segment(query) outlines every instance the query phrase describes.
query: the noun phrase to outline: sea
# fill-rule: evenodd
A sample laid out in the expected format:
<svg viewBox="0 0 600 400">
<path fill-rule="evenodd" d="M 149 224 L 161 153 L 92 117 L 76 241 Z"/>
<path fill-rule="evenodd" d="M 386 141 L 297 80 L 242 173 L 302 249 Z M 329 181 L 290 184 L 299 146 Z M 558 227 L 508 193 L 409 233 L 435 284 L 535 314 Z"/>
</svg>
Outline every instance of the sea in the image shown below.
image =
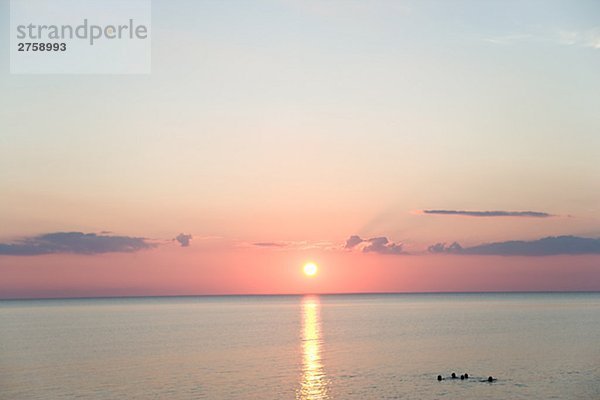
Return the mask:
<svg viewBox="0 0 600 400">
<path fill-rule="evenodd" d="M 368 294 L 346 295 L 155 297 L 124 298 L 31 300 L 0 300 L 0 400 L 37 399 L 298 399 L 311 400 L 342 399 L 600 399 L 600 293 L 458 293 L 454 294 Z M 487 383 L 489 375 L 496 379 Z"/>
</svg>

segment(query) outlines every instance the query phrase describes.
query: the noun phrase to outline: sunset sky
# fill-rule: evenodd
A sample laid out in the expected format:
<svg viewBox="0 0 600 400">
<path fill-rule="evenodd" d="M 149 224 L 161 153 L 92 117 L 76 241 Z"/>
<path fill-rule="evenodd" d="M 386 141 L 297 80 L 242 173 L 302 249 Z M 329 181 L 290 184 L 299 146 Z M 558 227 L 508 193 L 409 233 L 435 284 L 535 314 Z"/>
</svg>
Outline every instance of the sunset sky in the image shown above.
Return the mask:
<svg viewBox="0 0 600 400">
<path fill-rule="evenodd" d="M 7 31 L 0 35 L 0 298 L 34 297 L 256 293 L 573 290 L 600 290 L 600 3 L 596 1 L 212 1 L 152 0 L 152 73 L 148 75 L 10 75 Z M 0 26 L 8 25 L 9 1 L 0 0 Z M 315 277 L 305 277 L 301 267 L 310 260 L 320 267 Z"/>
</svg>

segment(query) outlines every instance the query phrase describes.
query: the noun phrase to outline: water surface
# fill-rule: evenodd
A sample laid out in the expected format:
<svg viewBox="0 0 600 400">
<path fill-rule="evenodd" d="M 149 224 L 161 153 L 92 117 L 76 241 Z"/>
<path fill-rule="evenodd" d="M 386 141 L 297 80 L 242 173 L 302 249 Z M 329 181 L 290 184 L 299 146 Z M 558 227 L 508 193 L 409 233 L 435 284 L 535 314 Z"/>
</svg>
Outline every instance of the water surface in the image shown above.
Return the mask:
<svg viewBox="0 0 600 400">
<path fill-rule="evenodd" d="M 0 301 L 0 399 L 262 399 L 540 399 L 600 399 L 600 293 L 537 294 L 443 294 L 195 297 Z M 469 381 L 435 380 L 438 374 L 449 376 L 452 371 L 471 375 Z M 478 381 L 492 374 L 499 380 L 491 384 Z"/>
</svg>

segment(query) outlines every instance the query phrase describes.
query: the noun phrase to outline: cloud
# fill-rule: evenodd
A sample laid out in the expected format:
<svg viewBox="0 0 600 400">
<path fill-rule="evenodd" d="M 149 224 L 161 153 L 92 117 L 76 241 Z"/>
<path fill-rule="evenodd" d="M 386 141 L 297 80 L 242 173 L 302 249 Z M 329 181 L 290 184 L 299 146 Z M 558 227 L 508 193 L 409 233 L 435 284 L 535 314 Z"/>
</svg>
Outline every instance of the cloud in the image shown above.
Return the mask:
<svg viewBox="0 0 600 400">
<path fill-rule="evenodd" d="M 346 241 L 344 248 L 349 249 L 360 248 L 363 252 L 367 253 L 371 252 L 381 254 L 403 254 L 402 247 L 404 246 L 400 243 L 391 242 L 385 237 L 378 237 L 367 239 L 363 239 L 356 235 L 351 235 Z"/>
<path fill-rule="evenodd" d="M 459 243 L 455 242 L 452 243 L 452 244 L 448 246 L 447 247 L 445 243 L 437 243 L 428 247 L 428 251 L 431 253 L 459 253 L 463 250 Z"/>
<path fill-rule="evenodd" d="M 502 211 L 498 210 L 490 211 L 479 211 L 457 210 L 422 210 L 423 214 L 444 215 L 456 215 L 478 217 L 527 217 L 542 218 L 553 217 L 556 216 L 545 212 L 533 211 Z"/>
<path fill-rule="evenodd" d="M 348 249 L 350 249 L 365 241 L 356 235 L 353 235 L 348 238 L 344 247 Z"/>
<path fill-rule="evenodd" d="M 244 247 L 259 247 L 264 249 L 281 250 L 287 251 L 290 250 L 329 250 L 340 249 L 335 244 L 327 241 L 263 241 L 261 242 L 242 242 L 237 245 Z"/>
<path fill-rule="evenodd" d="M 180 243 L 181 247 L 188 247 L 192 238 L 192 235 L 188 234 L 181 233 L 173 240 L 175 240 Z"/>
<path fill-rule="evenodd" d="M 288 246 L 288 244 L 279 242 L 254 242 L 256 243 L 252 243 L 252 245 L 260 247 L 284 247 Z"/>
<path fill-rule="evenodd" d="M 402 251 L 402 244 L 398 244 L 391 242 L 390 243 L 386 237 L 379 237 L 373 238 L 367 241 L 369 244 L 363 248 L 363 252 L 374 252 L 382 254 L 400 254 Z"/>
<path fill-rule="evenodd" d="M 558 43 L 564 45 L 577 46 L 591 48 L 596 49 L 600 49 L 600 27 L 596 27 L 583 31 L 570 31 L 562 30 L 558 31 Z"/>
<path fill-rule="evenodd" d="M 569 255 L 600 254 L 600 239 L 588 238 L 572 236 L 559 236 L 555 237 L 546 237 L 541 239 L 530 241 L 509 241 L 489 243 L 463 248 L 456 242 L 449 246 L 442 243 L 438 243 L 429 247 L 428 249 L 430 253 L 442 253 L 472 255 L 490 255 L 513 256 L 538 256 Z"/>
<path fill-rule="evenodd" d="M 515 43 L 527 41 L 532 41 L 536 39 L 534 35 L 530 34 L 525 34 L 517 33 L 515 34 L 510 34 L 499 36 L 487 37 L 483 38 L 484 41 L 498 45 L 509 45 Z"/>
<path fill-rule="evenodd" d="M 73 232 L 55 232 L 21 239 L 12 243 L 0 243 L 0 255 L 18 255 L 27 256 L 63 253 L 85 254 L 90 255 L 95 254 L 117 252 L 134 252 L 155 247 L 156 245 L 147 241 L 147 239 L 138 237 L 119 236 L 115 236 L 91 233 Z"/>
</svg>

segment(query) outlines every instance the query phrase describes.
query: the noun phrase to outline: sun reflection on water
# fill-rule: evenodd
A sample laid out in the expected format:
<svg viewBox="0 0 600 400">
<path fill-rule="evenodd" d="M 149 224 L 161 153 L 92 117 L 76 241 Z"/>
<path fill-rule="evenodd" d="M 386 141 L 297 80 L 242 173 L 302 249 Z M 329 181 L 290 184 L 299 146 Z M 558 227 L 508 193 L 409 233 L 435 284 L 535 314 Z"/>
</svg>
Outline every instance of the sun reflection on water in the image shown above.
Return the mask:
<svg viewBox="0 0 600 400">
<path fill-rule="evenodd" d="M 296 400 L 320 400 L 329 399 L 329 393 L 328 382 L 321 359 L 321 346 L 322 342 L 321 333 L 320 308 L 319 298 L 315 296 L 306 296 L 302 302 L 302 352 L 303 356 L 302 361 L 302 374 L 299 388 L 296 393 Z"/>
</svg>

